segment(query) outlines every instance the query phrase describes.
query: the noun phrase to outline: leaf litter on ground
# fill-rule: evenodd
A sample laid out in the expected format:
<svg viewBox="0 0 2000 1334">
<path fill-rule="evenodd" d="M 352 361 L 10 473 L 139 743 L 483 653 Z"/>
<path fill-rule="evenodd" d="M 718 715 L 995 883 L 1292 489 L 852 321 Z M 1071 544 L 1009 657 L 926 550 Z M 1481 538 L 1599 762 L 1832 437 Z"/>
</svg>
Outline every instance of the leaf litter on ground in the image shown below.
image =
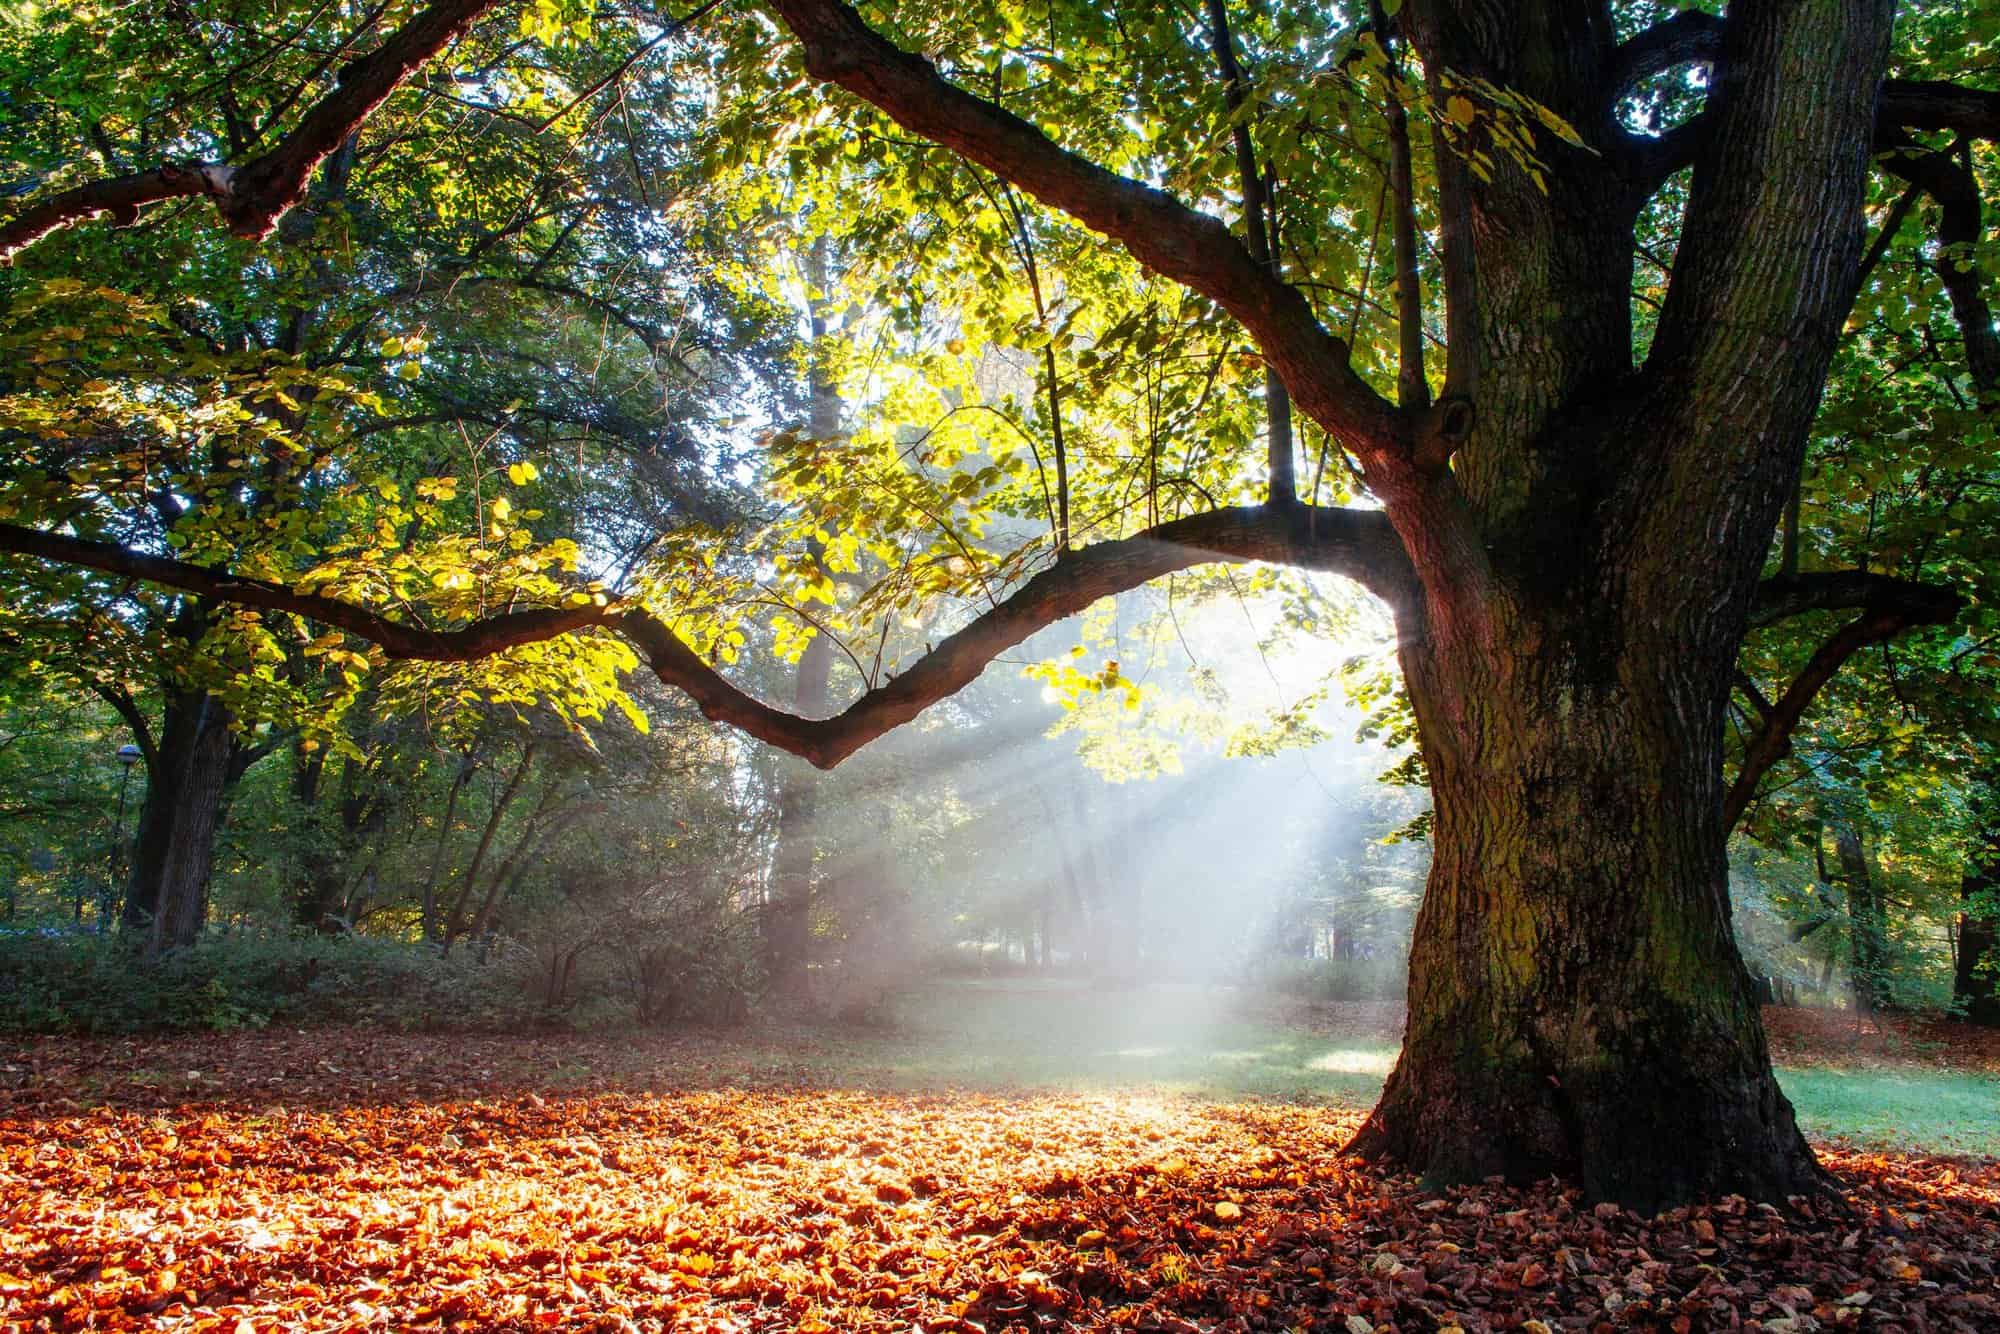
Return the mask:
<svg viewBox="0 0 2000 1334">
<path fill-rule="evenodd" d="M 1733 1197 L 1644 1219 L 1552 1181 L 1521 1188 L 1490 1184 L 1437 1193 L 1341 1156 L 1359 1113 L 1297 1101 L 1233 1101 L 1148 1093 L 901 1091 L 857 1087 L 733 1038 L 401 1035 L 349 1030 L 189 1039 L 0 1042 L 0 1326 L 30 1330 L 559 1329 L 730 1331 L 1066 1329 L 1424 1331 L 1672 1330 L 1999 1330 L 2000 1169 L 1991 1161 L 1820 1149 L 1845 1198 L 1776 1208 Z"/>
</svg>

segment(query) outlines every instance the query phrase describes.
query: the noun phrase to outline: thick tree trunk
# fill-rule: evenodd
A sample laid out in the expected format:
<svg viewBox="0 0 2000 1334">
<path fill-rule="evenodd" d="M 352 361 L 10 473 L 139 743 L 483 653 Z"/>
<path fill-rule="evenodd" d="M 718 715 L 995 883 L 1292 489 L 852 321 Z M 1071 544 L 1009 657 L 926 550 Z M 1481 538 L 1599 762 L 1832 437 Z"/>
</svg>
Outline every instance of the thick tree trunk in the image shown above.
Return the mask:
<svg viewBox="0 0 2000 1334">
<path fill-rule="evenodd" d="M 138 825 L 123 917 L 125 927 L 142 936 L 150 953 L 189 945 L 198 937 L 206 916 L 208 882 L 230 774 L 231 750 L 230 712 L 221 701 L 198 691 L 169 695 Z"/>
<path fill-rule="evenodd" d="M 1771 1071 L 1752 986 L 1731 934 L 1721 810 L 1720 729 L 1728 660 L 1694 661 L 1658 642 L 1629 642 L 1615 655 L 1549 655 L 1546 645 L 1566 627 L 1545 623 L 1516 630 L 1470 662 L 1406 640 L 1404 667 L 1423 730 L 1435 804 L 1434 862 L 1411 946 L 1407 1030 L 1400 1060 L 1355 1148 L 1397 1160 L 1441 1183 L 1558 1174 L 1577 1180 L 1588 1194 L 1642 1209 L 1728 1191 L 1774 1200 L 1815 1189 L 1818 1172 Z"/>
<path fill-rule="evenodd" d="M 1731 936 L 1726 873 L 1722 738 L 1729 683 L 1754 591 L 1794 481 L 1858 269 L 1874 88 L 1885 64 L 1892 6 L 1883 0 L 1733 4 L 1718 54 L 1671 282 L 1643 366 L 1633 365 L 1629 318 L 1632 217 L 1658 179 L 1623 150 L 1566 156 L 1543 188 L 1516 171 L 1441 171 L 1444 215 L 1470 224 L 1444 234 L 1452 361 L 1446 390 L 1468 396 L 1474 427 L 1453 458 L 1442 516 L 1385 493 L 1422 589 L 1400 615 L 1403 665 L 1435 798 L 1434 864 L 1413 939 L 1404 1053 L 1357 1145 L 1442 1181 L 1566 1174 L 1592 1195 L 1646 1209 L 1732 1191 L 1771 1201 L 1818 1188 L 1819 1173 L 1772 1073 L 1750 981 Z M 1582 124 L 1603 127 L 1615 38 L 1599 6 L 1424 0 L 1408 7 L 1412 34 L 1434 82 L 1472 69 Z M 1474 536 L 1457 547 L 1430 539 L 1438 529 Z"/>
</svg>

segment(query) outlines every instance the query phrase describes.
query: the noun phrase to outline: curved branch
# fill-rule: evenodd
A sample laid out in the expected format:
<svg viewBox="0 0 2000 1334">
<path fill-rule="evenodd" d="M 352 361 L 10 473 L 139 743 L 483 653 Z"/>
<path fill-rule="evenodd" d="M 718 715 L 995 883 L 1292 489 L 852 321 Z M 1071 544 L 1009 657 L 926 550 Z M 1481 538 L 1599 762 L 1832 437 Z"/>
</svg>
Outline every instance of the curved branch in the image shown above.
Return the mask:
<svg viewBox="0 0 2000 1334">
<path fill-rule="evenodd" d="M 1957 131 L 1976 138 L 2000 139 L 2000 92 L 1969 88 L 1949 81 L 1888 78 L 1882 83 L 1876 124 L 1884 131 L 1909 130 Z M 1610 109 L 1644 79 L 1684 64 L 1715 62 L 1721 51 L 1728 23 L 1720 16 L 1688 9 L 1646 29 L 1618 47 L 1607 74 L 1605 104 Z"/>
<path fill-rule="evenodd" d="M 1791 752 L 1792 737 L 1807 708 L 1848 659 L 1868 645 L 1886 641 L 1912 627 L 1949 622 L 1962 605 L 1960 597 L 1946 589 L 1861 572 L 1823 575 L 1796 575 L 1766 582 L 1759 598 L 1759 612 L 1777 611 L 1757 621 L 1761 624 L 1806 610 L 1860 605 L 1864 610 L 1819 647 L 1779 698 L 1760 707 L 1762 727 L 1747 743 L 1739 771 L 1724 800 L 1725 828 L 1733 828 L 1749 805 L 1764 775 Z"/>
<path fill-rule="evenodd" d="M 1005 600 L 935 646 L 901 675 L 865 693 L 840 714 L 810 721 L 765 704 L 737 688 L 704 662 L 663 622 L 645 612 L 628 612 L 618 629 L 644 654 L 658 678 L 690 695 L 704 714 L 829 769 L 865 745 L 973 682 L 996 656 L 1041 630 L 1107 596 L 1136 588 L 1158 577 L 1202 563 L 1264 561 L 1341 574 L 1356 579 L 1401 612 L 1413 604 L 1413 577 L 1402 549 L 1384 515 L 1371 511 L 1258 506 L 1216 510 L 1159 525 L 1138 536 L 1084 547 L 1030 579 Z"/>
<path fill-rule="evenodd" d="M 594 626 L 617 632 L 639 650 L 659 680 L 688 694 L 705 715 L 827 768 L 976 679 L 992 659 L 1037 631 L 1112 595 L 1202 563 L 1265 561 L 1353 577 L 1402 614 L 1415 607 L 1414 576 L 1399 539 L 1382 512 L 1293 506 L 1220 509 L 1162 524 L 1134 537 L 1087 546 L 1028 580 L 1012 595 L 933 648 L 902 675 L 870 690 L 834 718 L 813 721 L 768 705 L 729 682 L 684 642 L 666 621 L 643 608 L 616 605 L 509 612 L 446 631 L 406 624 L 353 603 L 108 544 L 0 523 L 0 550 L 141 579 L 237 603 L 300 614 L 375 643 L 393 658 L 462 662 Z"/>
<path fill-rule="evenodd" d="M 1394 485 L 1410 475 L 1414 421 L 1370 388 L 1350 367 L 1348 346 L 1322 326 L 1299 291 L 1276 278 L 1220 222 L 1139 181 L 1118 175 L 1058 146 L 1031 123 L 946 81 L 931 63 L 882 38 L 843 0 L 773 0 L 772 6 L 802 44 L 807 70 L 879 108 L 907 129 L 984 167 L 1121 244 L 1144 265 L 1218 302 L 1252 334 L 1298 405 L 1354 454 L 1371 480 Z"/>
<path fill-rule="evenodd" d="M 136 221 L 142 207 L 176 197 L 211 197 L 232 233 L 257 239 L 269 234 L 279 218 L 303 197 L 312 170 L 350 136 L 407 77 L 467 30 L 476 19 L 497 5 L 498 0 L 435 0 L 373 51 L 340 68 L 335 89 L 308 110 L 293 131 L 268 151 L 239 166 L 211 163 L 166 164 L 145 172 L 89 183 L 60 193 L 33 206 L 0 227 L 0 264 L 51 232 L 106 212 L 122 225 Z"/>
<path fill-rule="evenodd" d="M 1982 235 L 1982 202 L 1977 182 L 1968 162 L 1962 161 L 1951 151 L 1932 152 L 1912 144 L 1879 157 L 1881 168 L 1929 194 L 1941 208 L 1936 237 L 1941 249 L 1933 268 L 1948 297 L 1963 338 L 1968 369 L 1981 401 L 1989 405 L 2000 390 L 2000 337 L 1996 337 L 1992 310 L 1984 295 L 1973 253 Z"/>
<path fill-rule="evenodd" d="M 1712 62 L 1720 50 L 1725 21 L 1719 16 L 1688 9 L 1646 29 L 1616 48 L 1605 82 L 1605 105 L 1613 108 L 1643 80 L 1685 64 Z"/>
</svg>

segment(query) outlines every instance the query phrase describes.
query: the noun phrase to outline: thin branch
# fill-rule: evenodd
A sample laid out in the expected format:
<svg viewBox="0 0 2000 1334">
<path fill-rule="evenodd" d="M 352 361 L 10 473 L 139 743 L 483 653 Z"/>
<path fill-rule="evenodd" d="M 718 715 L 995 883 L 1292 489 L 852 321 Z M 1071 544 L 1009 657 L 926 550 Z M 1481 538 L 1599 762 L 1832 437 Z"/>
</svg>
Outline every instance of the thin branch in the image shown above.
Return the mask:
<svg viewBox="0 0 2000 1334">
<path fill-rule="evenodd" d="M 1983 292 L 1974 253 L 1982 234 L 1982 199 L 1967 154 L 1968 145 L 1963 138 L 1954 148 L 1940 152 L 1912 151 L 1917 146 L 1884 154 L 1879 160 L 1880 167 L 1928 193 L 1939 205 L 1937 262 L 1932 266 L 1947 294 L 1964 343 L 1968 372 L 1982 402 L 1990 404 L 2000 393 L 2000 337 L 1996 337 L 1992 310 Z"/>
<path fill-rule="evenodd" d="M 1252 258 L 1266 269 L 1273 279 L 1282 282 L 1281 258 L 1270 240 L 1274 224 L 1269 178 L 1259 167 L 1248 119 L 1250 112 L 1246 79 L 1237 56 L 1225 0 L 1207 0 L 1211 42 L 1222 80 L 1244 210 L 1245 246 Z M 1290 398 L 1281 375 L 1266 365 L 1267 462 L 1267 499 L 1274 504 L 1290 504 L 1297 499 Z"/>
<path fill-rule="evenodd" d="M 1403 104 L 1401 60 L 1389 42 L 1388 23 L 1378 0 L 1371 5 L 1377 39 L 1388 56 L 1386 113 L 1390 144 L 1390 187 L 1394 207 L 1392 231 L 1396 264 L 1396 288 L 1399 336 L 1398 373 L 1398 402 L 1405 409 L 1424 409 L 1430 405 L 1430 391 L 1425 372 L 1421 289 L 1418 271 L 1418 249 L 1412 149 L 1407 111 Z"/>
</svg>

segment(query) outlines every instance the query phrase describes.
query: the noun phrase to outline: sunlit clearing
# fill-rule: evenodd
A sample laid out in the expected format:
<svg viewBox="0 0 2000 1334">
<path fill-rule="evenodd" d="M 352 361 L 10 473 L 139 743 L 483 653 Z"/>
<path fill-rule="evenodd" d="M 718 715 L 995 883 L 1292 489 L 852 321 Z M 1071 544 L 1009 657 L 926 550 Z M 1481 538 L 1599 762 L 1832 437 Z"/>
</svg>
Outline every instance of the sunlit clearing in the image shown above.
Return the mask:
<svg viewBox="0 0 2000 1334">
<path fill-rule="evenodd" d="M 1385 616 L 1308 584 L 1274 585 L 1256 570 L 1233 570 L 1194 586 L 1157 586 L 1099 605 L 1031 639 L 925 727 L 888 738 L 818 783 L 819 807 L 847 812 L 814 828 L 816 900 L 829 910 L 814 968 L 835 1010 L 964 1047 L 966 1072 L 1029 1052 L 1027 1083 L 1200 1082 L 1203 1070 L 1246 1065 L 1309 1091 L 1316 1077 L 1382 1073 L 1389 1057 L 1354 1053 L 1352 1068 L 1314 1050 L 1272 1048 L 1237 1031 L 1250 982 L 1267 998 L 1274 979 L 1301 999 L 1391 1001 L 1399 997 L 1403 948 L 1425 861 L 1422 844 L 1385 842 L 1422 809 L 1417 795 L 1377 780 L 1397 757 L 1377 741 L 1357 739 L 1367 713 L 1348 698 L 1354 678 L 1386 671 L 1392 646 Z M 956 974 L 961 995 L 897 1006 L 914 977 Z M 900 905 L 943 897 L 949 906 L 919 927 Z M 964 1000 L 965 983 L 998 993 Z"/>
<path fill-rule="evenodd" d="M 1336 1073 L 1387 1076 L 1394 1064 L 1394 1054 L 1380 1049 L 1342 1049 L 1329 1052 L 1309 1062 L 1312 1069 Z"/>
</svg>

